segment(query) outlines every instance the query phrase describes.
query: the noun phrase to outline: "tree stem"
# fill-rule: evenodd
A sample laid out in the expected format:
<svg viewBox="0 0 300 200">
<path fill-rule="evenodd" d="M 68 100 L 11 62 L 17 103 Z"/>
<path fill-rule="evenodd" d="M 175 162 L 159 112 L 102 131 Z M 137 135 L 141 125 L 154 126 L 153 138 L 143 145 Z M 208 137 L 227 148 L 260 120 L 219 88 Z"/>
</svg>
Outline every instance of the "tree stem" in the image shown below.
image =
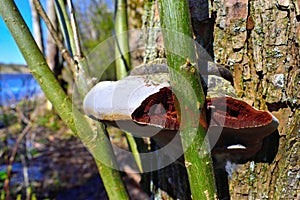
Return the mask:
<svg viewBox="0 0 300 200">
<path fill-rule="evenodd" d="M 196 62 L 195 44 L 192 38 L 192 29 L 189 14 L 188 4 L 187 0 L 176 1 L 168 0 L 159 0 L 159 10 L 163 36 L 168 63 L 170 67 L 170 71 L 171 85 L 177 99 L 177 108 L 181 108 L 179 116 L 181 120 L 181 128 L 180 132 L 183 149 L 186 150 L 184 154 L 186 167 L 188 172 L 189 180 L 193 199 L 213 199 L 216 197 L 214 180 L 212 162 L 209 152 L 209 147 L 208 143 L 205 139 L 206 132 L 205 128 L 206 124 L 205 114 L 205 96 L 201 84 L 200 75 L 197 71 L 198 67 L 193 67 L 190 62 Z M 197 121 L 201 116 L 200 123 Z"/>
<path fill-rule="evenodd" d="M 115 43 L 116 71 L 117 79 L 119 80 L 126 76 L 127 76 L 127 72 L 130 68 L 130 59 L 128 35 L 127 31 L 128 31 L 127 9 L 126 4 L 127 6 L 127 1 L 125 0 L 118 0 L 116 1 L 115 22 L 115 29 L 116 39 Z"/>
</svg>

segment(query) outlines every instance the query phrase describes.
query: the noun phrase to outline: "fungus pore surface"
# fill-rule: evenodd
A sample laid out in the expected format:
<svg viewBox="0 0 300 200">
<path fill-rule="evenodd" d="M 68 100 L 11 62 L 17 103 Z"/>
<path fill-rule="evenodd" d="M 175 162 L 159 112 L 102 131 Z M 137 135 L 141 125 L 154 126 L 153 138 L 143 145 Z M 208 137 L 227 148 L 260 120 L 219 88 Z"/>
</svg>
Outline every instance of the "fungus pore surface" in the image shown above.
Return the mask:
<svg viewBox="0 0 300 200">
<path fill-rule="evenodd" d="M 174 102 L 175 97 L 173 93 L 170 88 L 162 88 L 159 92 L 152 95 L 151 95 L 143 101 L 141 106 L 138 107 L 132 114 L 132 119 L 137 122 L 146 124 L 150 124 L 154 126 L 157 126 L 162 127 L 166 129 L 173 130 L 179 130 L 180 122 L 177 117 L 177 111 Z"/>
</svg>

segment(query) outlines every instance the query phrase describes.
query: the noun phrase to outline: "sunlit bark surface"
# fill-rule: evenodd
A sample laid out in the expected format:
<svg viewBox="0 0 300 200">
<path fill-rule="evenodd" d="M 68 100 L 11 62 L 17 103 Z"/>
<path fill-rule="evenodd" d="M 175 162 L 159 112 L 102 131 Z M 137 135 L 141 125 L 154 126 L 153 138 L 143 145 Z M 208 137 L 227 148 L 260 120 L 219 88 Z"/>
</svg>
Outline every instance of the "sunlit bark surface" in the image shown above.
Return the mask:
<svg viewBox="0 0 300 200">
<path fill-rule="evenodd" d="M 299 6 L 297 1 L 277 0 L 264 1 L 262 0 L 222 0 L 214 2 L 209 9 L 215 19 L 214 30 L 214 50 L 215 62 L 226 65 L 234 73 L 234 81 L 238 96 L 259 109 L 267 109 L 273 113 L 280 121 L 279 129 L 280 141 L 278 152 L 275 158 L 271 164 L 250 162 L 240 167 L 234 172 L 230 181 L 230 191 L 232 199 L 299 199 L 300 189 L 299 182 L 300 156 L 300 119 L 299 115 L 300 95 L 299 42 Z"/>
</svg>

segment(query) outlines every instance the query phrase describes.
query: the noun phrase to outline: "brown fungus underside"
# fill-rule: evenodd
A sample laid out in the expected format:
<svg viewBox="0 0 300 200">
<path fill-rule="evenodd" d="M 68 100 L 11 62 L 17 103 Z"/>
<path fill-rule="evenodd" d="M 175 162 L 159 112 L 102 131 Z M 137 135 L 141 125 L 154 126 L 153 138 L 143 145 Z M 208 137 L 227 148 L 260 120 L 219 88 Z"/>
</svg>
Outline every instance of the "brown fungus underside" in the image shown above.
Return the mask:
<svg viewBox="0 0 300 200">
<path fill-rule="evenodd" d="M 207 98 L 206 102 L 209 109 L 209 137 L 214 137 L 217 129 L 222 129 L 221 133 L 218 137 L 217 141 L 212 150 L 212 155 L 224 155 L 224 159 L 233 161 L 238 163 L 243 162 L 250 158 L 254 157 L 257 152 L 262 148 L 264 138 L 271 134 L 276 130 L 277 124 L 276 120 L 274 121 L 273 117 L 269 112 L 257 110 L 243 101 L 228 97 L 218 97 L 216 98 Z M 167 129 L 172 134 L 176 134 L 180 127 L 180 121 L 177 116 L 178 113 L 174 104 L 175 97 L 170 88 L 162 88 L 159 92 L 151 95 L 143 101 L 141 105 L 132 113 L 132 118 L 136 123 L 159 127 L 165 129 L 154 138 L 162 141 Z M 230 148 L 231 145 L 243 145 L 244 148 Z M 223 124 L 219 124 L 220 121 L 225 123 Z"/>
<path fill-rule="evenodd" d="M 229 127 L 233 129 L 242 129 L 249 128 L 262 127 L 267 125 L 271 123 L 273 119 L 270 113 L 263 111 L 254 109 L 253 107 L 246 103 L 246 102 L 229 97 L 218 97 L 213 99 L 209 98 L 206 99 L 209 108 L 213 101 L 213 111 L 212 120 L 211 122 L 214 126 L 221 117 L 225 116 L 226 120 L 225 119 L 224 127 Z"/>
<path fill-rule="evenodd" d="M 177 111 L 175 107 L 174 100 L 174 95 L 170 88 L 162 88 L 159 92 L 149 96 L 149 97 L 144 100 L 141 106 L 140 106 L 133 112 L 132 117 L 133 120 L 139 123 L 145 124 L 162 127 L 162 128 L 170 130 L 179 130 L 180 124 L 180 122 L 177 117 Z"/>
<path fill-rule="evenodd" d="M 257 110 L 248 104 L 246 102 L 229 97 L 219 97 L 215 98 L 207 98 L 206 100 L 208 107 L 211 111 L 210 118 L 210 126 L 221 126 L 225 128 L 229 128 L 237 131 L 238 132 L 244 130 L 249 130 L 257 128 L 263 129 L 272 123 L 273 119 L 272 115 L 269 112 Z M 170 88 L 162 88 L 159 92 L 151 95 L 143 101 L 141 105 L 132 113 L 132 119 L 139 123 L 161 127 L 170 130 L 179 130 L 180 126 L 180 121 L 177 116 L 178 113 L 175 106 L 174 101 L 175 97 Z M 269 134 L 267 130 L 265 133 L 252 133 L 256 137 L 264 137 Z M 218 122 L 225 118 L 224 124 L 219 124 Z M 248 131 L 247 135 L 251 137 L 250 131 Z"/>
</svg>

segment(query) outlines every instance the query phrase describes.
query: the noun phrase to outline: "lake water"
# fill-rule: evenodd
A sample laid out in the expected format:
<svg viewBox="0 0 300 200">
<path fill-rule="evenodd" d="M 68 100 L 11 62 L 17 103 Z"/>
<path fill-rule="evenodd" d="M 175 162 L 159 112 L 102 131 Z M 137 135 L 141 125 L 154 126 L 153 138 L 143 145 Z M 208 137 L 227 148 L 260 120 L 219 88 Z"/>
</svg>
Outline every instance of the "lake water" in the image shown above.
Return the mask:
<svg viewBox="0 0 300 200">
<path fill-rule="evenodd" d="M 5 106 L 9 106 L 18 102 L 21 100 L 28 100 L 35 96 L 42 93 L 42 91 L 38 84 L 31 74 L 5 74 L 1 73 L 0 76 L 0 94 L 1 92 L 0 101 L 0 106 L 5 105 Z"/>
</svg>

